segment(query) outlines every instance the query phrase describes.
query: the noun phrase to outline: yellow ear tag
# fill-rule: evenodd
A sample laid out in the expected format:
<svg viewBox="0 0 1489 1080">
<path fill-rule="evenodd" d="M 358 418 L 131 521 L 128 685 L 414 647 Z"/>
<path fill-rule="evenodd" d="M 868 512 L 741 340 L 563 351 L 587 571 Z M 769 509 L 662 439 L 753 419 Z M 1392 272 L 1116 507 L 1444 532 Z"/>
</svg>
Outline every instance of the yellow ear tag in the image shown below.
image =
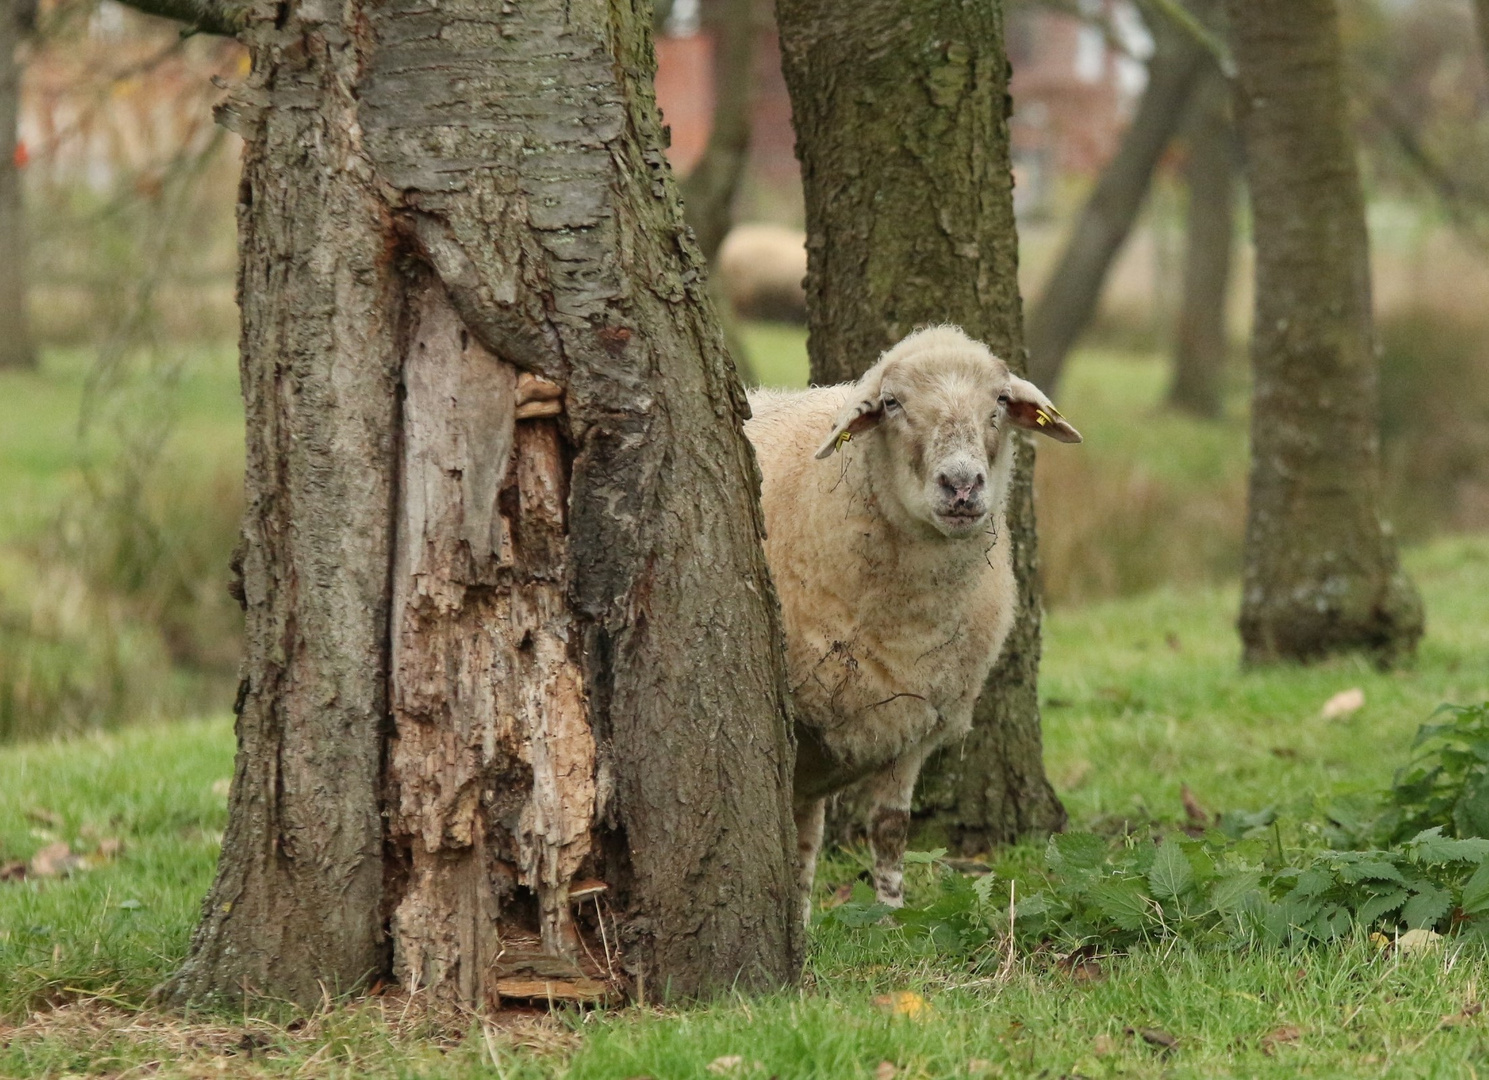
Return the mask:
<svg viewBox="0 0 1489 1080">
<path fill-rule="evenodd" d="M 852 439 L 852 432 L 844 430 L 836 438 L 834 446 L 835 449 L 840 449 Z"/>
<path fill-rule="evenodd" d="M 1037 409 L 1036 418 L 1039 425 L 1042 426 L 1052 423 L 1050 416 L 1042 409 Z"/>
</svg>

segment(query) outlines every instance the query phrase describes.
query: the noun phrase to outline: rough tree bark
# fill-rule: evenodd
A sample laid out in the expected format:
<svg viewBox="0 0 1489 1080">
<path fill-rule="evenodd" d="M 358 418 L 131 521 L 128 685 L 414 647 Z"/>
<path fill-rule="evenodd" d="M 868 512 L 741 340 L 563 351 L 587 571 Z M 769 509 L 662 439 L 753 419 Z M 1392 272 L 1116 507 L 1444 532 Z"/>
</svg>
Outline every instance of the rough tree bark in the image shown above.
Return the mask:
<svg viewBox="0 0 1489 1080">
<path fill-rule="evenodd" d="M 832 383 L 856 379 L 888 347 L 919 324 L 956 322 L 1020 370 L 1023 358 L 1007 122 L 1008 98 L 1001 3 L 996 0 L 778 0 L 777 13 L 806 195 L 809 346 L 813 382 Z M 1044 774 L 1037 694 L 1040 624 L 1032 495 L 1032 448 L 1023 446 L 1008 512 L 1021 598 L 1021 616 L 979 702 L 972 735 L 928 764 L 920 798 L 922 823 L 965 851 L 1064 826 L 1065 812 Z"/>
<path fill-rule="evenodd" d="M 22 191 L 21 164 L 17 156 L 22 71 L 18 51 L 34 23 L 36 0 L 0 0 L 0 368 L 35 368 L 38 358 L 30 327 L 27 291 L 28 242 Z"/>
<path fill-rule="evenodd" d="M 1107 273 L 1124 243 L 1144 203 L 1157 162 L 1181 123 L 1199 78 L 1215 62 L 1203 43 L 1191 31 L 1160 15 L 1150 15 L 1147 21 L 1154 39 L 1154 51 L 1148 63 L 1148 80 L 1135 113 L 1111 161 L 1106 166 L 1081 211 L 1073 231 L 1030 310 L 1027 333 L 1030 378 L 1047 393 L 1054 393 L 1069 352 L 1094 316 Z"/>
<path fill-rule="evenodd" d="M 1247 663 L 1312 659 L 1344 650 L 1367 650 L 1383 662 L 1412 651 L 1422 631 L 1422 603 L 1398 563 L 1394 542 L 1380 516 L 1376 357 L 1372 327 L 1368 246 L 1362 193 L 1346 115 L 1338 18 L 1333 0 L 1227 0 L 1237 64 L 1236 114 L 1245 142 L 1256 246 L 1256 309 L 1251 350 L 1254 380 L 1251 434 L 1252 460 L 1240 629 Z"/>
<path fill-rule="evenodd" d="M 685 229 L 653 98 L 649 3 L 551 0 L 502 7 L 477 0 L 352 0 L 333 7 L 293 1 L 253 12 L 244 31 L 253 71 L 220 112 L 246 140 L 239 208 L 242 378 L 247 412 L 248 510 L 237 560 L 249 640 L 238 704 L 239 747 L 220 868 L 173 995 L 195 1001 L 263 993 L 307 1003 L 378 974 L 464 1005 L 626 993 L 684 996 L 792 981 L 803 947 L 795 913 L 789 706 L 776 605 L 760 547 L 758 476 L 741 428 L 743 399 L 702 286 L 704 262 Z"/>
<path fill-rule="evenodd" d="M 1172 380 L 1168 393 L 1169 405 L 1204 418 L 1217 418 L 1223 409 L 1223 384 L 1227 349 L 1226 316 L 1235 229 L 1238 159 L 1235 133 L 1229 117 L 1229 85 L 1218 67 L 1211 65 L 1197 90 L 1187 125 L 1188 157 L 1184 172 L 1188 195 L 1182 303 L 1176 329 Z"/>
</svg>

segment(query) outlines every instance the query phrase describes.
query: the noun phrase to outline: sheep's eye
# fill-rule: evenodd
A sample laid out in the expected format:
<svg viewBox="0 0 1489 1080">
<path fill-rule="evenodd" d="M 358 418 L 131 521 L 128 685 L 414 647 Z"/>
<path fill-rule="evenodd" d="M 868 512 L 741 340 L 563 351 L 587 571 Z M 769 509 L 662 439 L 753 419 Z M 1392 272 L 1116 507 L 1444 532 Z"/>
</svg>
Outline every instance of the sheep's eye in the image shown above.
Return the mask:
<svg viewBox="0 0 1489 1080">
<path fill-rule="evenodd" d="M 881 399 L 883 407 L 887 412 L 895 412 L 900 410 L 901 406 L 898 400 L 892 395 L 884 394 Z"/>
<path fill-rule="evenodd" d="M 1005 393 L 1006 394 L 1000 394 L 997 400 L 1000 405 L 1007 406 L 1010 401 L 1009 395 Z"/>
</svg>

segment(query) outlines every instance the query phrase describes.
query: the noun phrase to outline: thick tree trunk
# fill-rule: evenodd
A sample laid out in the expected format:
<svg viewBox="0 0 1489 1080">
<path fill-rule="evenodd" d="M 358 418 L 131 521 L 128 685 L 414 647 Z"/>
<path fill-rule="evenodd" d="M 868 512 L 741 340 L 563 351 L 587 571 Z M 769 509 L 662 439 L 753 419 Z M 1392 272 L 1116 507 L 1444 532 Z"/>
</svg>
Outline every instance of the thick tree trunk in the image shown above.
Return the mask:
<svg viewBox="0 0 1489 1080">
<path fill-rule="evenodd" d="M 1226 317 L 1234 238 L 1238 164 L 1235 134 L 1229 118 L 1229 86 L 1217 67 L 1211 66 L 1198 89 L 1188 123 L 1188 158 L 1184 172 L 1188 194 L 1182 304 L 1177 323 L 1172 381 L 1167 397 L 1171 406 L 1207 419 L 1221 415 L 1227 348 Z"/>
<path fill-rule="evenodd" d="M 1338 20 L 1334 0 L 1229 0 L 1238 70 L 1236 113 L 1245 141 L 1256 244 L 1256 307 L 1253 334 L 1252 460 L 1240 629 L 1247 663 L 1309 659 L 1344 650 L 1367 650 L 1383 662 L 1413 650 L 1422 630 L 1421 600 L 1399 566 L 1393 539 L 1380 518 L 1376 356 L 1372 329 L 1368 246 L 1362 193 L 1346 117 Z"/>
<path fill-rule="evenodd" d="M 1003 44 L 1002 5 L 994 0 L 949 4 L 936 0 L 778 0 L 777 14 L 805 187 L 809 260 L 807 282 L 812 381 L 832 383 L 856 379 L 884 350 L 919 324 L 955 322 L 1021 370 L 1023 355 L 1007 121 L 1007 64 Z M 977 706 L 974 732 L 926 766 L 921 817 L 961 848 L 982 849 L 989 843 L 1062 828 L 1066 815 L 1044 774 L 1036 686 L 1040 623 L 1031 483 L 1033 449 L 1023 446 L 1008 512 L 1022 602 L 1018 622 Z"/>
<path fill-rule="evenodd" d="M 744 402 L 702 286 L 703 263 L 684 226 L 651 91 L 650 6 L 550 0 L 523 5 L 351 1 L 335 11 L 302 2 L 246 29 L 254 70 L 222 112 L 247 141 L 240 201 L 243 380 L 248 421 L 248 510 L 240 559 L 250 641 L 238 711 L 240 746 L 219 873 L 174 993 L 190 1001 L 262 993 L 308 1002 L 379 973 L 463 1005 L 617 995 L 684 996 L 791 982 L 803 948 L 795 913 L 789 705 L 776 604 L 759 544 L 758 475 L 740 427 Z"/>
<path fill-rule="evenodd" d="M 0 369 L 34 367 L 38 356 L 31 333 L 27 302 L 28 245 L 22 193 L 21 166 L 17 153 L 22 71 L 18 54 L 22 41 L 30 30 L 36 0 L 0 0 Z"/>
<path fill-rule="evenodd" d="M 1157 162 L 1182 122 L 1199 78 L 1215 62 L 1202 43 L 1189 31 L 1159 15 L 1148 18 L 1156 48 L 1148 63 L 1148 80 L 1135 113 L 1111 161 L 1107 164 L 1081 211 L 1073 231 L 1031 309 L 1028 322 L 1029 377 L 1047 393 L 1053 394 L 1069 352 L 1094 317 L 1107 273 L 1126 240 L 1144 203 Z"/>
</svg>

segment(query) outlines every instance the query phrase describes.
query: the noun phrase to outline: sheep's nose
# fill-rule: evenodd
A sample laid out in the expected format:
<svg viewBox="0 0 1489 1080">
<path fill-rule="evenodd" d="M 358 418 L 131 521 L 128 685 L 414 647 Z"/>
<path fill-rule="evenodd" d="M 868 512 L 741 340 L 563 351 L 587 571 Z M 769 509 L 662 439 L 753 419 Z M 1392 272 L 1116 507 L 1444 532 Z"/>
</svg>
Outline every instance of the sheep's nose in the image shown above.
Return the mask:
<svg viewBox="0 0 1489 1080">
<path fill-rule="evenodd" d="M 944 496 L 955 504 L 960 505 L 970 502 L 974 496 L 980 494 L 985 485 L 985 474 L 979 471 L 975 473 L 939 473 L 937 477 L 938 484 Z"/>
</svg>

